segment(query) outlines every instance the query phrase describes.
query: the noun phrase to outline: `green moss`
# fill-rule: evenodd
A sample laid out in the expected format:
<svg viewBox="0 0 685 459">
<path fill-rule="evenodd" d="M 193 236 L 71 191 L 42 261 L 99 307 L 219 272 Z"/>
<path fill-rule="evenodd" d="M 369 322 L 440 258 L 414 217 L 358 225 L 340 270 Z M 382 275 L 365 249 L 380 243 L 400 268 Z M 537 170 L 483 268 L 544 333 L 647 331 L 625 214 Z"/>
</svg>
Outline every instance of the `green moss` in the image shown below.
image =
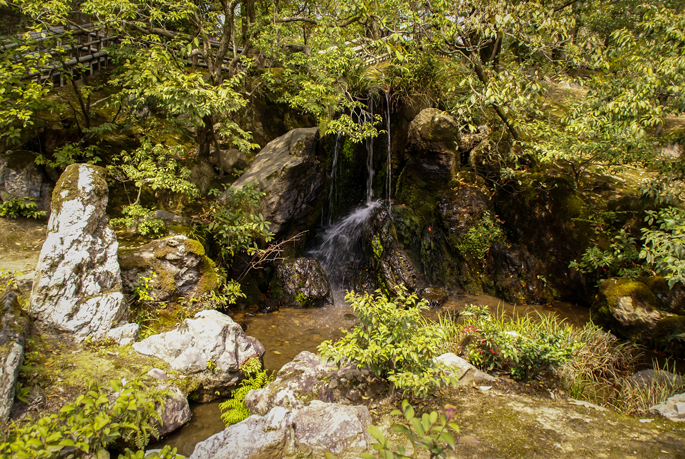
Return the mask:
<svg viewBox="0 0 685 459">
<path fill-rule="evenodd" d="M 81 195 L 78 185 L 79 181 L 79 165 L 75 164 L 66 168 L 60 177 L 56 185 L 52 195 L 51 207 L 53 211 L 59 213 L 64 202 L 76 199 Z M 108 195 L 108 187 L 105 179 L 106 173 L 104 168 L 96 166 L 89 166 L 93 171 L 93 189 L 92 193 L 99 197 Z"/>
<path fill-rule="evenodd" d="M 609 279 L 601 283 L 600 288 L 600 292 L 606 297 L 608 304 L 612 306 L 616 305 L 621 297 L 630 297 L 640 302 L 654 307 L 657 303 L 656 297 L 649 288 L 649 287 L 642 282 L 629 279 Z"/>
<path fill-rule="evenodd" d="M 198 295 L 200 295 L 214 291 L 219 286 L 219 279 L 216 270 L 216 264 L 208 257 L 203 254 L 201 264 L 201 272 L 202 276 L 198 284 Z"/>
</svg>

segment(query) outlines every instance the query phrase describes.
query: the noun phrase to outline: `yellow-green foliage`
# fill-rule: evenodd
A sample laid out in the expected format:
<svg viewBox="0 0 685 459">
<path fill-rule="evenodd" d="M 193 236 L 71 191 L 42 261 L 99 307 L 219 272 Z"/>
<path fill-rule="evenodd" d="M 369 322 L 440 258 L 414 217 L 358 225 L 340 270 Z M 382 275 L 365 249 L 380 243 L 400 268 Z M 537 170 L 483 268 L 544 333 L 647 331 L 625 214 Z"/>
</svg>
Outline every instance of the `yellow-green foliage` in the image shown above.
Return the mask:
<svg viewBox="0 0 685 459">
<path fill-rule="evenodd" d="M 447 328 L 424 317 L 421 311 L 429 308 L 426 300 L 419 301 L 416 295 L 409 295 L 404 286 L 399 284 L 397 296 L 392 299 L 384 295 L 378 289 L 375 296 L 370 294 L 358 295 L 350 292 L 345 298 L 351 305 L 359 319 L 359 323 L 351 332 L 346 332 L 338 342 L 325 341 L 317 348 L 320 354 L 340 365 L 351 361 L 362 367 L 368 367 L 378 376 L 386 378 L 398 388 L 414 395 L 424 397 L 446 379 L 439 368 L 434 365 L 432 359 L 445 350 L 449 340 Z"/>
<path fill-rule="evenodd" d="M 163 422 L 155 407 L 164 404 L 163 394 L 158 391 L 149 392 L 140 382 L 135 382 L 123 384 L 118 381 L 111 381 L 112 390 L 119 394 L 112 402 L 105 391 L 90 391 L 78 397 L 74 402 L 62 407 L 59 413 L 44 417 L 35 422 L 22 427 L 12 425 L 9 430 L 7 442 L 0 444 L 0 455 L 17 459 L 80 457 L 87 455 L 102 456 L 108 446 L 119 440 L 135 444 L 138 449 L 144 448 L 149 441 L 151 435 L 158 436 L 158 431 L 154 424 Z M 170 456 L 167 449 L 167 457 L 175 457 L 175 453 Z"/>
<path fill-rule="evenodd" d="M 239 388 L 233 391 L 233 397 L 220 404 L 219 407 L 222 413 L 221 418 L 227 427 L 236 423 L 240 422 L 250 416 L 251 414 L 244 404 L 245 398 L 249 391 L 262 388 L 269 384 L 273 379 L 273 374 L 269 375 L 266 370 L 263 370 L 260 361 L 256 358 L 250 358 L 241 368 L 246 378 L 240 384 Z"/>
</svg>

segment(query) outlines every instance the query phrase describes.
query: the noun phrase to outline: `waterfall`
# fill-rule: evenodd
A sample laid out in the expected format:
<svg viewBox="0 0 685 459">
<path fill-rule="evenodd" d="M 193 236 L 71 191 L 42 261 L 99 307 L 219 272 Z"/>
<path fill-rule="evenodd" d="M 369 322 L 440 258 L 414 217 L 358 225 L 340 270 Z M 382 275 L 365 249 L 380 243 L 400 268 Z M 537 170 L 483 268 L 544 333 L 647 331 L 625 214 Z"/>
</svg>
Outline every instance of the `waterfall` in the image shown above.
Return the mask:
<svg viewBox="0 0 685 459">
<path fill-rule="evenodd" d="M 387 142 L 387 181 L 386 179 L 387 187 L 388 213 L 391 214 L 392 192 L 392 165 L 391 142 L 390 110 L 390 98 L 389 93 L 387 90 L 385 93 L 386 107 L 386 120 Z"/>
<path fill-rule="evenodd" d="M 350 273 L 354 273 L 363 258 L 363 232 L 374 210 L 381 205 L 380 201 L 371 201 L 356 209 L 338 223 L 328 226 L 320 237 L 320 241 L 317 246 L 310 250 L 309 254 L 318 260 L 334 289 L 339 290 L 350 286 L 346 285 L 351 279 Z"/>
<path fill-rule="evenodd" d="M 342 147 L 342 137 L 340 133 L 337 133 L 335 142 L 331 170 L 331 179 L 329 191 L 328 204 L 328 225 L 332 224 L 332 218 L 335 204 L 337 203 L 337 168 L 339 153 Z"/>
<path fill-rule="evenodd" d="M 367 204 L 372 202 L 373 196 L 373 180 L 374 176 L 373 163 L 373 137 L 366 138 L 367 160 L 367 169 L 368 173 L 367 184 L 367 198 L 366 200 Z M 370 122 L 373 123 L 374 121 L 374 106 L 373 99 L 371 94 L 369 94 L 369 99 L 368 106 L 370 117 Z"/>
</svg>

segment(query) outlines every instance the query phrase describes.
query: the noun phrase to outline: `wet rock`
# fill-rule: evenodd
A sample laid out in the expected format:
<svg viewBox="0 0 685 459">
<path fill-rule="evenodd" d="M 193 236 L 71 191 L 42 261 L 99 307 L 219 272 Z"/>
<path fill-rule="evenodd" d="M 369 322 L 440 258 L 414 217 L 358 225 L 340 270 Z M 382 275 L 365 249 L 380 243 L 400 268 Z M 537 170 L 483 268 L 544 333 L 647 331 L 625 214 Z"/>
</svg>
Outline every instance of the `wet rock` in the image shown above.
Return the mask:
<svg viewBox="0 0 685 459">
<path fill-rule="evenodd" d="M 261 357 L 260 349 L 256 349 L 252 340 L 245 335 L 241 327 L 229 317 L 215 310 L 208 310 L 197 313 L 194 319 L 187 319 L 177 328 L 168 332 L 151 336 L 142 341 L 133 344 L 133 348 L 141 354 L 155 356 L 169 363 L 172 369 L 182 373 L 195 375 L 201 382 L 203 401 L 208 401 L 228 392 L 242 377 L 240 366 L 251 357 Z"/>
<path fill-rule="evenodd" d="M 478 224 L 482 217 L 484 212 L 492 207 L 489 197 L 482 191 L 479 188 L 466 186 L 460 188 L 455 192 L 451 192 L 440 199 L 437 209 L 439 219 L 450 243 L 454 246 L 458 245 L 461 239 L 470 229 Z"/>
<path fill-rule="evenodd" d="M 627 279 L 607 279 L 599 285 L 599 293 L 592 306 L 593 320 L 609 327 L 622 337 L 641 342 L 646 342 L 651 340 L 655 329 L 662 316 L 657 307 L 657 299 L 651 291 L 644 283 Z"/>
<path fill-rule="evenodd" d="M 107 337 L 112 339 L 117 342 L 120 346 L 124 346 L 133 343 L 137 339 L 139 330 L 139 325 L 135 323 L 130 323 L 119 326 L 108 331 Z"/>
<path fill-rule="evenodd" d="M 291 413 L 284 408 L 276 408 L 264 416 L 251 416 L 242 422 L 235 424 L 197 444 L 190 459 L 283 459 L 288 452 L 288 445 L 290 438 Z"/>
<path fill-rule="evenodd" d="M 331 306 L 333 303 L 331 289 L 328 279 L 317 261 L 312 258 L 299 258 L 292 260 L 287 260 L 276 267 L 276 274 L 280 290 L 279 298 L 283 306 L 298 308 Z"/>
<path fill-rule="evenodd" d="M 243 169 L 247 167 L 247 159 L 245 154 L 236 149 L 228 149 L 230 150 L 211 151 L 207 159 L 208 162 L 220 170 L 220 177 L 223 177 L 225 173 L 228 174 L 232 174 L 234 169 Z"/>
<path fill-rule="evenodd" d="M 547 275 L 541 262 L 531 255 L 525 246 L 519 245 L 508 247 L 496 241 L 491 246 L 488 252 L 485 271 L 490 283 L 487 289 L 492 291 L 497 296 L 515 304 L 528 303 L 545 303 L 553 300 L 555 295 L 547 281 Z"/>
<path fill-rule="evenodd" d="M 434 358 L 433 361 L 438 364 L 454 370 L 447 370 L 445 373 L 449 376 L 458 378 L 458 385 L 471 385 L 472 383 L 491 382 L 497 379 L 496 378 L 479 370 L 474 366 L 464 359 L 452 353 L 446 353 Z"/>
<path fill-rule="evenodd" d="M 25 339 L 28 332 L 28 320 L 24 317 L 15 292 L 7 291 L 1 293 L 0 303 L 2 307 L 0 323 L 0 421 L 6 421 L 10 413 L 15 395 L 16 383 L 23 360 Z"/>
<path fill-rule="evenodd" d="M 129 314 L 121 289 L 121 277 L 116 255 L 118 246 L 116 235 L 110 227 L 105 211 L 108 198 L 108 189 L 103 168 L 85 164 L 74 164 L 66 168 L 56 185 L 52 200 L 52 213 L 48 223 L 47 239 L 43 245 L 36 270 L 30 302 L 30 312 L 39 323 L 60 332 L 70 333 L 76 341 L 84 341 L 89 335 L 94 339 L 103 339 L 116 322 L 125 321 Z"/>
<path fill-rule="evenodd" d="M 680 422 L 685 421 L 685 392 L 668 398 L 666 401 L 649 408 L 649 413 L 660 415 L 672 421 Z"/>
<path fill-rule="evenodd" d="M 189 181 L 197 187 L 201 195 L 205 196 L 210 189 L 213 181 L 216 177 L 216 174 L 212 165 L 206 161 L 202 160 L 191 167 Z"/>
<path fill-rule="evenodd" d="M 422 289 L 419 295 L 421 298 L 427 301 L 431 307 L 439 307 L 443 305 L 447 300 L 449 296 L 448 292 L 444 288 L 438 287 L 427 287 Z"/>
<path fill-rule="evenodd" d="M 160 388 L 168 393 L 164 396 L 164 407 L 157 407 L 157 411 L 160 416 L 162 421 L 161 425 L 157 426 L 159 434 L 158 439 L 178 429 L 185 424 L 190 421 L 192 414 L 187 399 L 179 389 L 175 387 L 161 386 Z"/>
<path fill-rule="evenodd" d="M 365 233 L 364 243 L 367 248 L 365 253 L 370 254 L 370 272 L 375 273 L 377 286 L 386 294 L 396 295 L 399 291 L 398 286 L 403 285 L 412 293 L 422 286 L 417 271 L 412 261 L 397 239 L 396 229 L 385 207 L 379 207 L 373 216 L 371 222 Z"/>
<path fill-rule="evenodd" d="M 373 396 L 382 390 L 383 383 L 375 378 L 368 370 L 358 370 L 354 364 L 348 364 L 338 369 L 332 362 L 321 362 L 318 356 L 310 352 L 304 351 L 280 369 L 275 380 L 266 387 L 248 392 L 245 401 L 245 406 L 254 414 L 263 415 L 275 407 L 284 407 L 290 410 L 301 409 L 313 400 L 318 400 L 330 403 L 349 403 L 352 399 L 357 398 L 353 392 L 369 396 Z"/>
<path fill-rule="evenodd" d="M 266 221 L 270 222 L 270 231 L 278 236 L 295 235 L 300 231 L 309 228 L 318 208 L 322 205 L 324 200 L 325 173 L 320 162 L 316 159 L 316 149 L 319 137 L 319 128 L 298 128 L 269 142 L 254 159 L 244 174 L 233 184 L 233 188 L 240 189 L 247 184 L 258 181 L 260 188 L 268 194 L 261 202 L 261 211 Z M 225 195 L 220 199 L 226 199 Z"/>
<path fill-rule="evenodd" d="M 406 150 L 409 155 L 428 173 L 433 177 L 445 180 L 449 180 L 457 162 L 457 152 L 459 144 L 459 127 L 457 123 L 449 114 L 434 108 L 428 108 L 421 111 L 410 124 L 408 134 Z"/>
<path fill-rule="evenodd" d="M 157 301 L 172 301 L 183 295 L 187 301 L 191 298 L 198 298 L 212 291 L 216 288 L 218 281 L 213 262 L 206 256 L 202 244 L 183 235 L 179 235 L 153 241 L 139 248 L 121 248 L 118 253 L 118 258 L 122 274 L 124 293 L 131 295 L 141 276 L 150 277 L 154 271 L 156 276 L 152 280 L 151 285 Z"/>
</svg>

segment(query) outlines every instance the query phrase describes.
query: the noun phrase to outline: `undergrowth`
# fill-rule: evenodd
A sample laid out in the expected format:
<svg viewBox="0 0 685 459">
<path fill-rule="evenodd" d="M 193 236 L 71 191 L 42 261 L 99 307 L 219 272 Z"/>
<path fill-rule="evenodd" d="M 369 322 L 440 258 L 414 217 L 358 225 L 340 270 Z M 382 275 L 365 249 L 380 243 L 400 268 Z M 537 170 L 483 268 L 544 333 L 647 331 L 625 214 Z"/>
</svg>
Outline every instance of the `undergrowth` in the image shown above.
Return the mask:
<svg viewBox="0 0 685 459">
<path fill-rule="evenodd" d="M 245 398 L 249 391 L 262 388 L 269 384 L 274 378 L 273 374 L 269 375 L 267 371 L 262 368 L 262 365 L 258 358 L 249 358 L 241 368 L 245 377 L 245 379 L 240 383 L 239 388 L 233 391 L 232 398 L 227 400 L 218 405 L 221 412 L 221 418 L 227 427 L 248 418 L 251 414 L 245 405 Z"/>
<path fill-rule="evenodd" d="M 501 313 L 492 315 L 487 306 L 470 305 L 461 313 L 464 323 L 455 337 L 461 350 L 473 364 L 487 371 L 497 370 L 507 372 L 515 379 L 528 380 L 545 376 L 562 389 L 571 397 L 628 414 L 641 415 L 648 413 L 649 408 L 685 390 L 683 379 L 675 373 L 675 367 L 667 362 L 661 365 L 657 362 L 652 363 L 653 374 L 639 382 L 631 377 L 635 372 L 642 353 L 641 348 L 633 343 L 621 340 L 591 322 L 577 328 L 552 315 L 523 315 L 510 318 Z"/>
</svg>

